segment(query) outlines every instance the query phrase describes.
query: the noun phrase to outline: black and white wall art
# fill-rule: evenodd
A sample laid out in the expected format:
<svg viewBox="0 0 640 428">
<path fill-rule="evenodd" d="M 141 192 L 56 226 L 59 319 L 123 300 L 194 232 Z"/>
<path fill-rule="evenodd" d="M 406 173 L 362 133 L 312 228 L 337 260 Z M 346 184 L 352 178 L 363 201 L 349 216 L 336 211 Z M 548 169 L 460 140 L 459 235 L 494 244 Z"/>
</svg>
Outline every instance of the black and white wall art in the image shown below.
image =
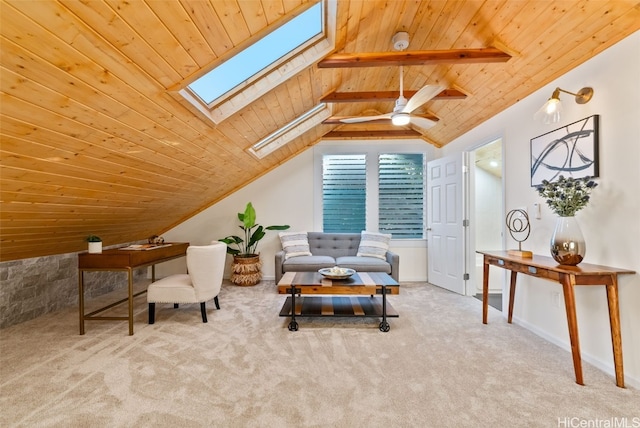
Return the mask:
<svg viewBox="0 0 640 428">
<path fill-rule="evenodd" d="M 531 185 L 535 187 L 541 184 L 543 179 L 552 182 L 560 176 L 577 178 L 586 177 L 599 177 L 598 160 L 599 115 L 593 115 L 531 139 Z"/>
</svg>

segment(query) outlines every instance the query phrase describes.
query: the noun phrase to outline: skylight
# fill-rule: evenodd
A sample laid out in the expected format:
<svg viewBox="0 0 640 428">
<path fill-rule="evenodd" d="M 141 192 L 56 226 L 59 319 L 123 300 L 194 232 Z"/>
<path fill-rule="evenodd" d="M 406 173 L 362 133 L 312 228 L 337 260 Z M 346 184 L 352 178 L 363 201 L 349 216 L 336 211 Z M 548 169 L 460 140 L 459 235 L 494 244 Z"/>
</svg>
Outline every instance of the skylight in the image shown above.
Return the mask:
<svg viewBox="0 0 640 428">
<path fill-rule="evenodd" d="M 223 63 L 189 85 L 188 88 L 202 100 L 205 104 L 209 105 L 241 84 L 248 80 L 323 32 L 323 23 L 322 2 L 319 2 Z"/>
</svg>

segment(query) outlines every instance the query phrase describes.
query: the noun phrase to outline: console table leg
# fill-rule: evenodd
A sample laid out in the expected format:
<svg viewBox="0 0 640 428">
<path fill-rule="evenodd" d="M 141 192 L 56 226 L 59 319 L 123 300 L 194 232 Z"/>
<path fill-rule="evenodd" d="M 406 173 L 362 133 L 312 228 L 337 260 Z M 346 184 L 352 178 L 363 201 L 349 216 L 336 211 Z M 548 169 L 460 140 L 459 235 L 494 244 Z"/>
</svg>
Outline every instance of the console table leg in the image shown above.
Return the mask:
<svg viewBox="0 0 640 428">
<path fill-rule="evenodd" d="M 489 277 L 489 264 L 487 260 L 486 256 L 484 256 L 483 277 L 483 315 L 482 313 L 483 324 L 487 324 L 488 312 L 488 299 Z"/>
<path fill-rule="evenodd" d="M 575 306 L 575 298 L 574 294 L 575 276 L 565 274 L 561 276 L 561 281 L 564 295 L 568 326 L 573 360 L 576 382 L 576 383 L 584 386 L 581 362 L 580 348 L 577 321 Z"/>
<path fill-rule="evenodd" d="M 620 326 L 619 310 L 618 301 L 617 280 L 615 275 L 611 275 L 611 284 L 606 284 L 606 291 L 608 303 L 611 336 L 616 380 L 616 385 L 621 388 L 624 388 L 624 380 L 623 359 Z"/>
<path fill-rule="evenodd" d="M 514 303 L 516 287 L 517 277 L 517 271 L 511 271 L 510 288 L 509 302 L 508 313 L 508 323 L 512 323 L 512 319 Z"/>
</svg>

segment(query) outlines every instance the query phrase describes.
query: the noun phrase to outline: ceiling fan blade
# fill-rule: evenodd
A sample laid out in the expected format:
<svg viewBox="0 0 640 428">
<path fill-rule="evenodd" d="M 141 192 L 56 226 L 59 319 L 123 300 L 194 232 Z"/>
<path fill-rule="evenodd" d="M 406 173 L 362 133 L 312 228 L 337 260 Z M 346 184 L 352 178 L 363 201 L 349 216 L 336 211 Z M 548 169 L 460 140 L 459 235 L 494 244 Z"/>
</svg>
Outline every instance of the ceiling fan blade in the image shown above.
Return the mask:
<svg viewBox="0 0 640 428">
<path fill-rule="evenodd" d="M 436 96 L 443 90 L 446 89 L 442 86 L 438 85 L 426 85 L 417 92 L 416 94 L 411 97 L 402 111 L 406 113 L 410 113 Z"/>
<path fill-rule="evenodd" d="M 411 124 L 417 126 L 422 129 L 429 129 L 438 123 L 434 121 L 420 116 L 411 116 Z"/>
<path fill-rule="evenodd" d="M 378 120 L 389 119 L 391 118 L 391 113 L 387 113 L 389 114 L 385 114 L 373 116 L 366 116 L 346 118 L 340 119 L 340 122 L 345 123 L 358 123 Z"/>
</svg>

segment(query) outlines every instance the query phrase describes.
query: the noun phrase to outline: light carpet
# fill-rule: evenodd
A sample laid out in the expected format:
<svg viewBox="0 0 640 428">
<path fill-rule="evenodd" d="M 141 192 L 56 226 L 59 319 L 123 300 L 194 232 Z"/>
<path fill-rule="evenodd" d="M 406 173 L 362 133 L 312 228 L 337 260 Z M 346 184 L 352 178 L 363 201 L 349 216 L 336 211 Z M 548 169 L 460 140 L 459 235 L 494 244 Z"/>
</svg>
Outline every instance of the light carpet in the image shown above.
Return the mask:
<svg viewBox="0 0 640 428">
<path fill-rule="evenodd" d="M 286 296 L 278 295 L 273 280 L 251 287 L 222 286 L 219 312 L 209 303 L 208 324 L 202 324 L 198 305 L 158 306 L 155 325 L 148 325 L 145 295 L 136 298 L 135 334 L 128 337 L 126 321 L 86 322 L 86 335 L 79 336 L 77 309 L 69 308 L 1 331 L 0 427 L 570 427 L 569 423 L 597 421 L 640 423 L 640 391 L 617 388 L 612 377 L 583 361 L 586 387 L 575 384 L 571 354 L 516 325 L 509 325 L 498 311 L 490 307 L 488 326 L 481 323 L 481 302 L 474 298 L 457 295 L 424 283 L 402 283 L 400 294 L 388 298 L 401 316 L 390 319 L 391 331 L 380 332 L 376 318 L 299 318 L 300 331 L 287 331 L 288 319 L 277 316 Z M 125 305 L 115 309 L 127 313 Z"/>
</svg>

